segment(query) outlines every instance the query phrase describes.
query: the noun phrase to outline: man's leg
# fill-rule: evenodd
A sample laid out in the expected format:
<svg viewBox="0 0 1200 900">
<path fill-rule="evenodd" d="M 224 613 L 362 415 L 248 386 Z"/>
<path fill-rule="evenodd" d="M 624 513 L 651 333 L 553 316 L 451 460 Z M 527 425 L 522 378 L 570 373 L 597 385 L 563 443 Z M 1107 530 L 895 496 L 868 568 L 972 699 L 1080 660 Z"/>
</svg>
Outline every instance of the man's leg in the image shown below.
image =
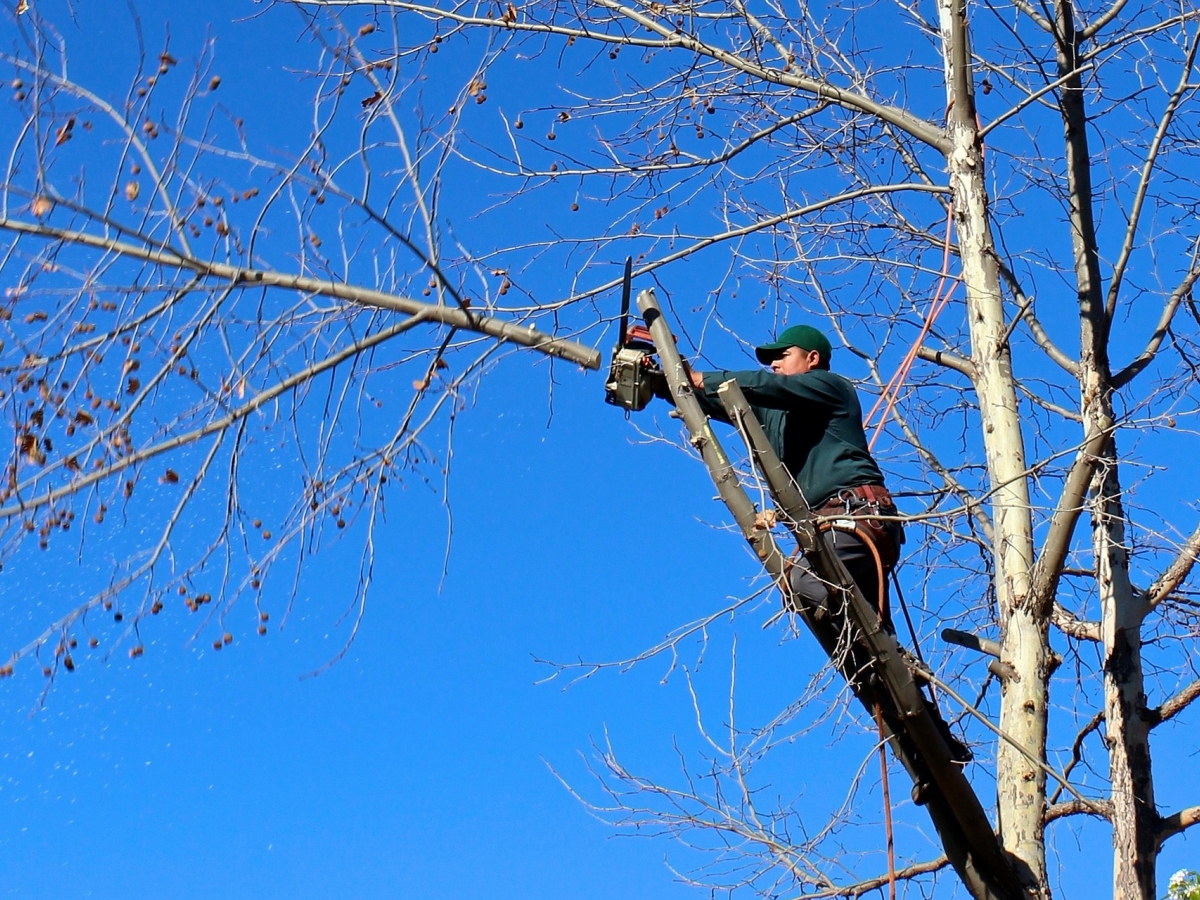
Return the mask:
<svg viewBox="0 0 1200 900">
<path fill-rule="evenodd" d="M 833 529 L 825 534 L 827 542 L 832 539 L 833 549 L 843 563 L 870 607 L 878 613 L 880 583 L 878 567 L 873 553 L 856 535 Z M 823 581 L 814 574 L 808 562 L 800 556 L 793 567 L 790 578 L 792 589 L 806 605 L 819 607 L 832 614 L 840 614 L 840 610 L 829 609 L 829 590 Z M 886 585 L 884 581 L 884 625 L 887 630 L 893 631 L 890 618 L 887 614 Z"/>
</svg>

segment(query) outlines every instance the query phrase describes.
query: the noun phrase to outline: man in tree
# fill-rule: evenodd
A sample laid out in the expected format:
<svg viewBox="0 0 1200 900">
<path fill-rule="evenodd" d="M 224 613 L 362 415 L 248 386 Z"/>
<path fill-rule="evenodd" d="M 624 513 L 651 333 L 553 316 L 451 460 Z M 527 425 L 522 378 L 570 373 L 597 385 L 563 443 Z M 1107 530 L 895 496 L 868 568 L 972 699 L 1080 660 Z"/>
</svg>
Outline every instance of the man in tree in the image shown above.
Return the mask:
<svg viewBox="0 0 1200 900">
<path fill-rule="evenodd" d="M 687 372 L 699 404 L 709 417 L 730 423 L 716 391 L 723 382 L 736 380 L 773 448 L 794 478 L 810 507 L 828 529 L 827 538 L 866 600 L 878 610 L 884 627 L 894 635 L 888 606 L 886 578 L 895 564 L 904 538 L 896 507 L 884 483 L 882 472 L 870 453 L 863 427 L 861 407 L 854 384 L 830 370 L 831 344 L 822 332 L 806 324 L 786 328 L 775 341 L 755 348 L 758 360 L 770 370 Z M 790 569 L 789 579 L 795 601 L 807 609 L 823 609 L 840 620 L 844 614 L 838 605 L 832 604 L 830 590 L 801 555 Z M 971 751 L 954 736 L 935 705 L 924 700 L 954 759 L 964 764 L 972 759 Z M 923 803 L 928 784 L 920 783 L 913 790 L 914 801 Z M 857 662 L 864 670 L 873 664 L 865 658 Z"/>
<path fill-rule="evenodd" d="M 786 328 L 775 341 L 756 348 L 757 358 L 768 370 L 690 372 L 690 381 L 706 414 L 721 421 L 730 422 L 715 393 L 722 382 L 735 380 L 749 401 L 772 446 L 790 472 L 815 513 L 833 524 L 828 539 L 867 600 L 879 610 L 886 628 L 892 629 L 887 602 L 886 575 L 896 563 L 903 533 L 880 468 L 870 454 L 862 424 L 862 410 L 853 384 L 830 370 L 831 344 L 821 331 L 805 324 Z M 798 599 L 808 605 L 827 606 L 828 590 L 802 557 L 792 567 L 790 581 Z"/>
</svg>

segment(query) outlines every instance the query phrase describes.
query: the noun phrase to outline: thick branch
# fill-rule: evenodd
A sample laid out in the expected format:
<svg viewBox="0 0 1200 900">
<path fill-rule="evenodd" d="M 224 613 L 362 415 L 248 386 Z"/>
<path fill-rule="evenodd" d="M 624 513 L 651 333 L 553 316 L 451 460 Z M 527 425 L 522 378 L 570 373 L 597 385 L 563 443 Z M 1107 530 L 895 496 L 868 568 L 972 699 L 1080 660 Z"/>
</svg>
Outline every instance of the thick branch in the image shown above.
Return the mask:
<svg viewBox="0 0 1200 900">
<path fill-rule="evenodd" d="M 1120 13 L 1127 3 L 1127 0 L 1115 0 L 1112 6 L 1093 22 L 1081 31 L 1081 35 L 1085 40 L 1091 38 L 1101 30 Z"/>
<path fill-rule="evenodd" d="M 1101 639 L 1099 623 L 1080 619 L 1056 601 L 1052 605 L 1050 616 L 1051 622 L 1062 632 L 1077 639 L 1097 642 Z"/>
<path fill-rule="evenodd" d="M 1200 677 L 1190 683 L 1180 691 L 1157 708 L 1147 711 L 1153 725 L 1158 725 L 1169 720 L 1178 714 L 1200 696 Z"/>
<path fill-rule="evenodd" d="M 1077 800 L 1072 800 L 1050 806 L 1044 814 L 1044 821 L 1048 823 L 1063 817 L 1083 814 L 1090 815 L 1110 821 L 1112 817 L 1112 806 L 1110 802 L 1101 800 L 1085 802 Z"/>
<path fill-rule="evenodd" d="M 964 375 L 969 379 L 974 380 L 975 376 L 975 367 L 971 361 L 948 351 L 930 349 L 923 346 L 917 349 L 918 358 L 938 364 L 954 370 Z"/>
<path fill-rule="evenodd" d="M 1195 825 L 1200 823 L 1200 806 L 1193 806 L 1161 819 L 1157 836 L 1159 846 L 1168 839 Z"/>
<path fill-rule="evenodd" d="M 309 277 L 197 259 L 169 249 L 155 249 L 95 235 L 0 217 L 0 229 L 78 244 L 165 266 L 187 270 L 237 283 L 289 289 L 311 294 L 336 298 L 360 305 L 421 316 L 426 320 L 483 334 L 571 361 L 591 370 L 600 367 L 600 352 L 579 343 L 550 336 L 531 327 L 498 318 L 478 315 L 462 308 L 426 303 L 372 289 Z"/>
</svg>

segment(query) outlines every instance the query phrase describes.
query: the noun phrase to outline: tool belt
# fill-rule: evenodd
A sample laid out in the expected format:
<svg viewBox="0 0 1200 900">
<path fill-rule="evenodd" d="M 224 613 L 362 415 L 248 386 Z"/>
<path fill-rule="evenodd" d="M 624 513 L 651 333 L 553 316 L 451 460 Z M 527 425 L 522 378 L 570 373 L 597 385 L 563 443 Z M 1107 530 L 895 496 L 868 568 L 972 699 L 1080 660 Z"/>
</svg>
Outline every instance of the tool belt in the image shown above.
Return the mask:
<svg viewBox="0 0 1200 900">
<path fill-rule="evenodd" d="M 882 485 L 860 485 L 843 489 L 813 512 L 824 520 L 820 525 L 824 528 L 836 528 L 853 532 L 861 539 L 869 542 L 875 547 L 885 571 L 890 571 L 899 559 L 898 527 L 890 527 L 874 515 L 881 515 L 891 517 L 899 514 L 888 490 Z M 836 523 L 840 517 L 853 524 L 848 527 L 841 527 Z"/>
</svg>

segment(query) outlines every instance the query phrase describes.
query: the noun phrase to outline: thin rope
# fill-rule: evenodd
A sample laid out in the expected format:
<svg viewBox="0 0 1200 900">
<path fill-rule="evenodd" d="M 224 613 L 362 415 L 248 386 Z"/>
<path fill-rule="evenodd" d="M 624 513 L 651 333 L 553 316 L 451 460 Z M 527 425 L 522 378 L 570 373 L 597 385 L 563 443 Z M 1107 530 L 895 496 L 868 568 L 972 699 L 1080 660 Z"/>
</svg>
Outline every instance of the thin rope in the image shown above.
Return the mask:
<svg viewBox="0 0 1200 900">
<path fill-rule="evenodd" d="M 887 850 L 889 895 L 890 900 L 896 900 L 896 888 L 897 874 L 895 862 L 893 826 L 886 751 L 887 745 L 880 703 L 877 701 L 875 705 L 875 716 L 880 737 L 879 755 L 880 759 L 882 788 L 885 818 L 886 846 Z"/>
<path fill-rule="evenodd" d="M 882 405 L 883 411 L 869 444 L 869 450 L 873 448 L 884 428 L 919 351 L 940 312 L 944 309 L 959 284 L 957 279 L 943 292 L 949 279 L 950 244 L 954 206 L 952 202 L 948 207 L 943 245 L 943 263 L 938 284 L 920 332 L 898 368 L 891 378 L 864 421 L 864 429 L 868 428 Z"/>
</svg>

